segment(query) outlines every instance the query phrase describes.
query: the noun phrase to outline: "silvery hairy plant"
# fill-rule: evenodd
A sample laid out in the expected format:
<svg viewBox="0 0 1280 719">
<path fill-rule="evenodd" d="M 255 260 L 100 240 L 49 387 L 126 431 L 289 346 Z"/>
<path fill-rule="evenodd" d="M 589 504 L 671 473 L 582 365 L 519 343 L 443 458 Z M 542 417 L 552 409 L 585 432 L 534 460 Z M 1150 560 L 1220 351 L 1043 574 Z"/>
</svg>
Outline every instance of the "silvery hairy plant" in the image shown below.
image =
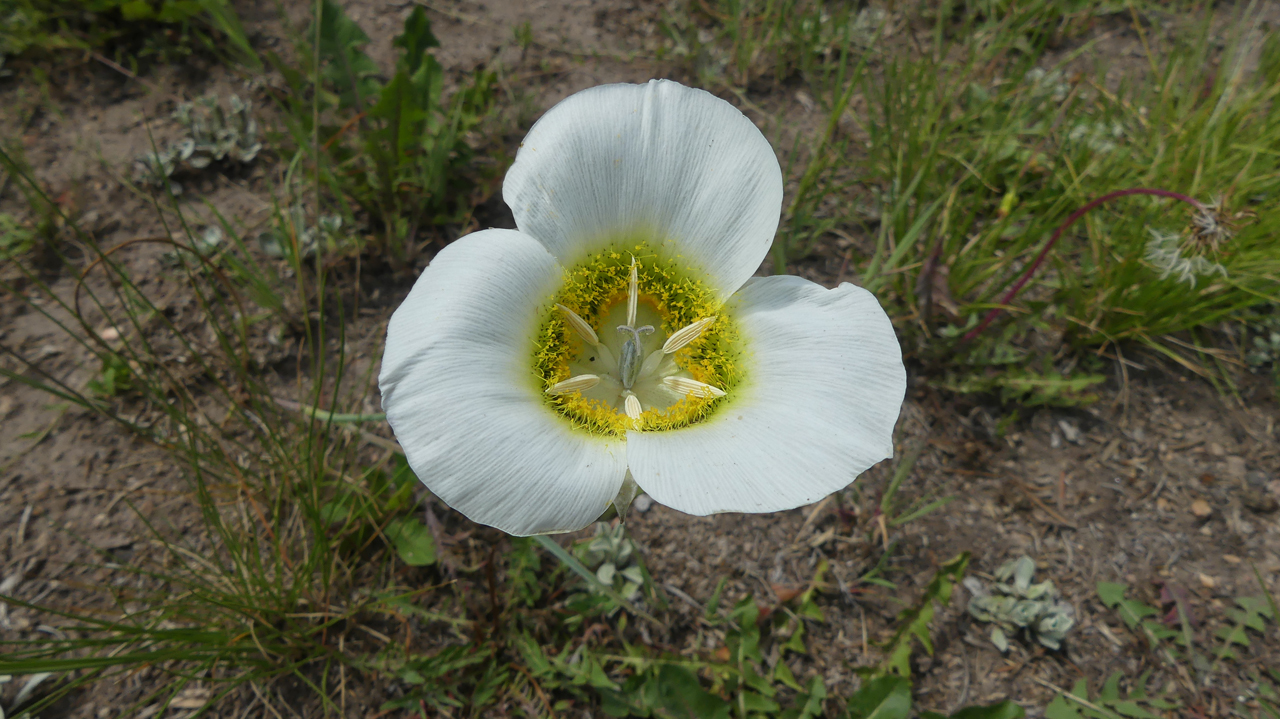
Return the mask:
<svg viewBox="0 0 1280 719">
<path fill-rule="evenodd" d="M 969 614 L 980 621 L 994 624 L 990 635 L 993 643 L 1002 653 L 1009 649 L 1008 637 L 1023 631 L 1028 637 L 1051 649 L 1057 649 L 1075 623 L 1073 606 L 1063 599 L 1052 581 L 1032 584 L 1035 567 L 1034 561 L 1025 555 L 1001 566 L 994 574 L 996 581 L 989 589 L 981 580 L 968 576 L 963 583 L 972 595 L 968 608 Z"/>
</svg>

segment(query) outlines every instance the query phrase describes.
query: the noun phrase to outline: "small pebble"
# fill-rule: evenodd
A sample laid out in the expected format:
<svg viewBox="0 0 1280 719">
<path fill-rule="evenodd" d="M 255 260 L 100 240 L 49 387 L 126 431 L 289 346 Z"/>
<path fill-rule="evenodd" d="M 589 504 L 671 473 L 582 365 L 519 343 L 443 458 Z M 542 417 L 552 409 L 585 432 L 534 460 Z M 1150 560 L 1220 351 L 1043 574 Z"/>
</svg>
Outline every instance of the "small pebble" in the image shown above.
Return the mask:
<svg viewBox="0 0 1280 719">
<path fill-rule="evenodd" d="M 638 512 L 645 513 L 651 508 L 653 501 L 649 495 L 645 494 L 639 494 L 633 501 L 633 506 Z"/>
</svg>

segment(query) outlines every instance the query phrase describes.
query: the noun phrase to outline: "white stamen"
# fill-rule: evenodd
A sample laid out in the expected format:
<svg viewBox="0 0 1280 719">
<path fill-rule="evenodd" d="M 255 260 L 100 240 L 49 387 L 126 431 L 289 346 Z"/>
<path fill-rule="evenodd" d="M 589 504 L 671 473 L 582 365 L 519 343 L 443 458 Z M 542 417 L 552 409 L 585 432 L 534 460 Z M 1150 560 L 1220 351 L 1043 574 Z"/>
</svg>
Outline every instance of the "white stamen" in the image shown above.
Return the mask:
<svg viewBox="0 0 1280 719">
<path fill-rule="evenodd" d="M 593 346 L 599 345 L 599 340 L 597 335 L 590 325 L 577 314 L 567 307 L 557 302 L 556 306 L 561 312 L 569 324 L 580 337 L 589 344 Z"/>
<path fill-rule="evenodd" d="M 627 319 L 627 326 L 635 327 L 636 322 L 636 318 L 638 298 L 638 276 L 636 259 L 632 257 L 631 262 L 629 284 Z"/>
<path fill-rule="evenodd" d="M 686 346 L 698 338 L 711 323 L 715 321 L 716 316 L 711 316 L 692 323 L 672 334 L 665 342 L 662 349 L 664 353 L 671 354 Z"/>
<path fill-rule="evenodd" d="M 595 386 L 600 382 L 600 376 L 589 374 L 583 374 L 559 382 L 544 391 L 551 395 L 559 395 L 574 392 L 579 392 L 590 389 Z"/>
<path fill-rule="evenodd" d="M 643 410 L 641 403 L 637 396 L 629 391 L 625 392 L 624 408 L 627 415 L 634 420 L 639 420 L 642 414 Z"/>
<path fill-rule="evenodd" d="M 721 397 L 725 395 L 724 391 L 715 387 L 689 378 L 677 377 L 667 377 L 662 380 L 663 385 L 672 390 L 682 394 L 703 398 Z"/>
</svg>

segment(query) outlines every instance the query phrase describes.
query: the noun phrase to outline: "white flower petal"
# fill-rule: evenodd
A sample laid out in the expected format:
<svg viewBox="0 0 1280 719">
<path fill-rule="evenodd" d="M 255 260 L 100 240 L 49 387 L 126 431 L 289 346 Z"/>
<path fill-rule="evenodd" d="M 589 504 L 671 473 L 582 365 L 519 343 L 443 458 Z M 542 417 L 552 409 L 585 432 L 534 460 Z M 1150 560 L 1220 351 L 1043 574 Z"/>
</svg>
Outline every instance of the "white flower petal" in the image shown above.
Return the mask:
<svg viewBox="0 0 1280 719">
<path fill-rule="evenodd" d="M 775 153 L 755 125 L 730 104 L 706 92 L 661 79 L 642 85 L 604 85 L 576 93 L 549 110 L 531 129 L 504 181 L 504 196 L 521 231 L 539 239 L 567 267 L 607 242 L 652 231 L 671 256 L 679 255 L 703 270 L 725 299 L 756 271 L 769 250 L 778 225 L 783 193 L 782 175 Z"/>
<path fill-rule="evenodd" d="M 726 405 L 705 422 L 672 432 L 628 432 L 628 463 L 638 485 L 659 503 L 696 516 L 731 511 L 767 513 L 811 503 L 849 484 L 861 472 L 893 454 L 892 433 L 907 386 L 900 348 L 890 321 L 871 293 L 846 283 L 831 291 L 799 277 L 778 276 L 750 280 L 731 301 L 743 339 L 745 382 L 730 393 Z"/>
<path fill-rule="evenodd" d="M 616 496 L 626 475 L 624 442 L 600 439 L 576 430 L 546 407 L 541 388 L 530 370 L 539 315 L 547 310 L 563 271 L 541 243 L 512 230 L 489 230 L 466 236 L 443 249 L 428 266 L 390 322 L 379 382 L 387 417 L 415 473 L 439 498 L 475 521 L 518 535 L 577 530 L 595 520 Z"/>
</svg>

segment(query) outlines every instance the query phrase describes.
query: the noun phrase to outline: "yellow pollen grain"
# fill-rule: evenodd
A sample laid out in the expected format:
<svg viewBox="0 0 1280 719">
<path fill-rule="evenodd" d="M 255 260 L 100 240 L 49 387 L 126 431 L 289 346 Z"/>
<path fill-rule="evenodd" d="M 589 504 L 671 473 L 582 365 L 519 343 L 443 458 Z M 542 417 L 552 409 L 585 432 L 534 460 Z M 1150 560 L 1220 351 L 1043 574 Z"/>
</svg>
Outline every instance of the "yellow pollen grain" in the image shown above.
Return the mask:
<svg viewBox="0 0 1280 719">
<path fill-rule="evenodd" d="M 663 259 L 647 242 L 618 242 L 566 271 L 563 286 L 549 305 L 536 336 L 533 357 L 534 372 L 544 401 L 571 424 L 590 433 L 603 436 L 624 436 L 627 430 L 658 431 L 677 429 L 703 420 L 728 400 L 742 379 L 738 361 L 739 336 L 733 320 L 724 314 L 713 290 L 696 277 L 698 272 L 675 261 Z M 661 332 L 665 337 L 701 318 L 720 315 L 695 341 L 672 355 L 676 364 L 697 380 L 725 390 L 729 397 L 703 398 L 688 396 L 663 410 L 646 410 L 636 422 L 606 403 L 585 399 L 581 394 L 545 395 L 543 390 L 570 376 L 569 364 L 583 349 L 583 344 L 553 305 L 562 303 L 599 331 L 601 317 L 620 302 L 626 302 L 631 258 L 637 259 L 639 296 L 663 318 Z"/>
</svg>

